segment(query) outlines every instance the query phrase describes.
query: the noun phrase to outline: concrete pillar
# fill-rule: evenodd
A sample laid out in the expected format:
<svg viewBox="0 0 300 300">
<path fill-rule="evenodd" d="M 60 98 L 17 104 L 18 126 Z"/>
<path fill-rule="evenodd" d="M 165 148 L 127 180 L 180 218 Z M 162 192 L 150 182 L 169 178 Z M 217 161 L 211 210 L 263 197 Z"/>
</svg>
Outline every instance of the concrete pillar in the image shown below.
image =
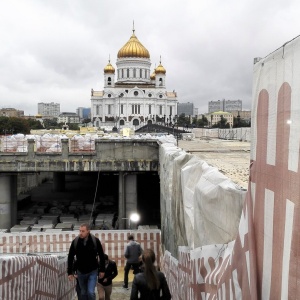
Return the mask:
<svg viewBox="0 0 300 300">
<path fill-rule="evenodd" d="M 124 177 L 126 173 L 125 173 L 121 171 L 122 172 L 119 172 L 118 192 L 119 196 L 118 201 L 118 215 L 119 225 L 119 229 L 125 229 L 126 220 L 123 218 L 127 217 L 125 215 L 125 206 L 124 187 Z"/>
<path fill-rule="evenodd" d="M 35 144 L 35 140 L 33 139 L 29 139 L 27 140 L 28 146 L 28 158 L 31 159 L 35 157 L 35 152 L 34 148 Z"/>
<path fill-rule="evenodd" d="M 65 191 L 65 173 L 63 172 L 54 172 L 53 175 L 53 190 L 57 192 L 61 192 Z"/>
<path fill-rule="evenodd" d="M 132 229 L 136 229 L 137 227 L 136 223 L 131 222 L 131 224 L 129 221 L 129 218 L 132 213 L 137 213 L 137 175 L 135 174 L 128 174 L 125 179 L 125 190 L 126 208 L 125 206 L 126 218 L 126 228 L 130 229 L 131 228 Z M 130 228 L 129 227 L 129 223 L 130 223 Z"/>
<path fill-rule="evenodd" d="M 69 150 L 69 139 L 61 139 L 62 147 L 62 159 L 66 159 L 68 158 Z"/>
<path fill-rule="evenodd" d="M 0 188 L 1 192 L 0 201 L 0 229 L 9 229 L 16 224 L 17 220 L 17 175 L 8 175 L 6 176 L 0 176 Z"/>
<path fill-rule="evenodd" d="M 101 141 L 100 139 L 95 139 L 95 147 L 96 155 L 97 159 L 100 159 L 101 157 L 100 145 Z"/>
</svg>

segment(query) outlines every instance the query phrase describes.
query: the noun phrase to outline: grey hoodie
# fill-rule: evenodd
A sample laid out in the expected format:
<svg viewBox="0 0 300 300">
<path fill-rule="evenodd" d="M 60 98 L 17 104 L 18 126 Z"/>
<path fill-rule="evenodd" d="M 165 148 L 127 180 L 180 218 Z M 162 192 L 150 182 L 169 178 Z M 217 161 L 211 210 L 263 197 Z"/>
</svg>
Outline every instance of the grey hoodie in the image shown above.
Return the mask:
<svg viewBox="0 0 300 300">
<path fill-rule="evenodd" d="M 139 263 L 139 257 L 142 253 L 142 249 L 139 243 L 133 240 L 128 243 L 125 252 L 125 258 L 127 258 L 127 263 Z"/>
</svg>

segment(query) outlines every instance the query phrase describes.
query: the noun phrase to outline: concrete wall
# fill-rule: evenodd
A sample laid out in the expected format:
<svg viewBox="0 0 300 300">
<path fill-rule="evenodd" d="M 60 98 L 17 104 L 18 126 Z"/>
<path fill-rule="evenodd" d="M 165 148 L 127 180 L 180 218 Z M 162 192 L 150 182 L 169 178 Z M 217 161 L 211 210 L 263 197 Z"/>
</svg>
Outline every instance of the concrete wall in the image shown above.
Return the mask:
<svg viewBox="0 0 300 300">
<path fill-rule="evenodd" d="M 100 171 L 158 171 L 158 143 L 154 140 L 95 140 L 95 151 L 87 152 L 69 152 L 69 139 L 61 139 L 62 145 L 61 151 L 57 152 L 48 152 L 41 153 L 35 152 L 35 140 L 28 140 L 28 152 L 9 152 L 1 153 L 0 160 L 0 172 L 57 172 Z"/>
<path fill-rule="evenodd" d="M 33 188 L 37 187 L 44 181 L 48 179 L 52 179 L 53 177 L 53 173 L 51 172 L 41 172 L 39 173 L 30 174 L 24 173 L 18 173 L 17 180 L 17 193 L 18 195 L 23 194 L 30 192 Z"/>
</svg>

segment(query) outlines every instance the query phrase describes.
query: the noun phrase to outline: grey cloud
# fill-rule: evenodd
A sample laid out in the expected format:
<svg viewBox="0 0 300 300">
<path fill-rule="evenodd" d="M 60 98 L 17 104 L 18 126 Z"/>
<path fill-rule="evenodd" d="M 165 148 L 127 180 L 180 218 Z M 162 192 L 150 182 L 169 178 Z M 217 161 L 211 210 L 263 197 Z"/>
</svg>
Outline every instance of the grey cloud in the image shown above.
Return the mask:
<svg viewBox="0 0 300 300">
<path fill-rule="evenodd" d="M 170 0 L 145 2 L 138 0 L 125 1 L 112 0 L 108 1 L 82 0 L 59 0 L 43 1 L 35 0 L 21 1 L 13 0 L 0 2 L 0 36 L 1 40 L 0 55 L 0 101 L 2 108 L 7 103 L 20 109 L 24 109 L 26 114 L 35 114 L 37 110 L 37 103 L 41 101 L 56 101 L 61 103 L 61 109 L 75 110 L 78 106 L 89 106 L 90 89 L 101 90 L 103 86 L 103 70 L 110 55 L 111 63 L 115 66 L 118 51 L 128 40 L 132 32 L 133 20 L 138 38 L 150 52 L 152 68 L 159 63 L 160 55 L 167 72 L 167 88 L 178 92 L 179 101 L 193 101 L 201 113 L 207 112 L 208 101 L 222 99 L 242 99 L 244 108 L 251 109 L 251 101 L 253 57 L 265 56 L 299 34 L 298 30 L 300 21 L 298 15 L 300 3 L 295 0 L 282 1 L 234 0 L 188 1 Z"/>
</svg>

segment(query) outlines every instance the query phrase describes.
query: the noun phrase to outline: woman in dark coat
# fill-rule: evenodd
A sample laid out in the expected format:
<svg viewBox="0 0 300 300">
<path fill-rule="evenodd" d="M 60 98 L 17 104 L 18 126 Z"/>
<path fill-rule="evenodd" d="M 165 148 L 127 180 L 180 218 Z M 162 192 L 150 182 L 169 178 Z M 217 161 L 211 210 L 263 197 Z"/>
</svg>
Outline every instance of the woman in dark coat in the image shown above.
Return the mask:
<svg viewBox="0 0 300 300">
<path fill-rule="evenodd" d="M 155 255 L 154 251 L 150 249 L 146 249 L 142 254 L 143 268 L 143 272 L 135 275 L 132 285 L 131 295 L 130 300 L 160 300 L 158 299 L 170 300 L 171 296 L 167 282 L 165 277 L 163 273 L 157 270 L 154 265 L 155 259 Z"/>
</svg>

